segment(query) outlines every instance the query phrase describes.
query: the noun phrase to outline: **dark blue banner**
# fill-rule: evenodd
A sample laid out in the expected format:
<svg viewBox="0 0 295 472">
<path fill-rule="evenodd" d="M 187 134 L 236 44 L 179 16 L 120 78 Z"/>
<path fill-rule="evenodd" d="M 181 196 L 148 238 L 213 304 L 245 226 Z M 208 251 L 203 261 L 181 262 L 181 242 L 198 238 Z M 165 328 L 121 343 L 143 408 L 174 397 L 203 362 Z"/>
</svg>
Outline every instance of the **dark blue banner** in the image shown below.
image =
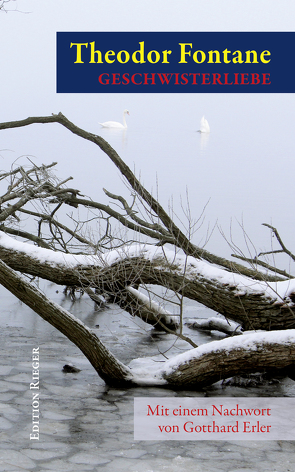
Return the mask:
<svg viewBox="0 0 295 472">
<path fill-rule="evenodd" d="M 293 67 L 295 33 L 289 32 L 161 32 L 57 32 L 57 93 L 295 93 Z"/>
</svg>

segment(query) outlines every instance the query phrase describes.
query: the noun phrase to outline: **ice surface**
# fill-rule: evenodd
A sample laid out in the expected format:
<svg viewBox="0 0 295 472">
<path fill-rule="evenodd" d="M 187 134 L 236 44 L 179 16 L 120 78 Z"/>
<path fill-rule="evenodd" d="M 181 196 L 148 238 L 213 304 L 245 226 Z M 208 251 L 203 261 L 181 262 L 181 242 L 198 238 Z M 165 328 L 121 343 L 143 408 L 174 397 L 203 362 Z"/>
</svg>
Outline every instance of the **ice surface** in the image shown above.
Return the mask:
<svg viewBox="0 0 295 472">
<path fill-rule="evenodd" d="M 76 464 L 99 465 L 109 463 L 110 461 L 109 459 L 103 458 L 98 454 L 96 455 L 88 452 L 86 453 L 80 453 L 73 456 L 68 460 Z"/>
<path fill-rule="evenodd" d="M 60 421 L 74 419 L 75 417 L 76 416 L 71 416 L 65 415 L 58 413 L 50 411 L 45 411 L 42 415 L 43 418 L 46 418 L 52 420 L 56 420 Z"/>
<path fill-rule="evenodd" d="M 61 421 L 49 421 L 43 420 L 42 423 L 42 432 L 43 434 L 52 436 L 53 435 L 59 436 L 66 437 L 69 435 L 69 424 Z"/>
<path fill-rule="evenodd" d="M 42 464 L 43 469 L 52 470 L 60 472 L 66 472 L 89 471 L 87 470 L 93 471 L 93 465 L 89 465 L 83 464 L 83 468 L 76 465 L 78 464 L 71 464 L 70 462 L 62 460 L 52 460 L 54 461 L 47 462 Z"/>
<path fill-rule="evenodd" d="M 27 385 L 24 385 L 19 383 L 15 383 L 8 381 L 2 381 L 1 379 L 0 384 L 0 391 L 2 392 L 10 390 L 11 391 L 16 391 L 18 392 L 27 390 Z"/>
<path fill-rule="evenodd" d="M 1 367 L 0 365 L 0 373 L 1 377 L 3 375 L 8 375 L 11 371 L 13 368 L 13 366 L 6 366 L 2 365 Z"/>
<path fill-rule="evenodd" d="M 0 417 L 0 430 L 4 430 L 9 429 L 14 425 L 11 422 L 6 419 L 2 417 Z"/>
<path fill-rule="evenodd" d="M 0 403 L 0 412 L 1 416 L 4 416 L 9 417 L 12 415 L 18 415 L 20 414 L 18 410 L 17 409 L 12 407 L 10 404 L 6 403 Z"/>
<path fill-rule="evenodd" d="M 16 451 L 12 449 L 9 449 L 5 450 L 0 450 L 0 463 L 3 467 L 4 463 L 15 467 L 22 467 L 22 469 L 31 470 L 35 467 L 35 465 L 33 461 L 24 454 L 18 451 Z"/>
<path fill-rule="evenodd" d="M 175 397 L 182 396 L 240 396 L 241 389 L 233 387 L 222 389 L 219 384 L 201 392 L 184 391 L 178 392 L 155 387 L 126 389 L 107 388 L 77 348 L 71 343 L 52 329 L 48 333 L 45 322 L 37 332 L 31 329 L 39 322 L 37 316 L 26 311 L 18 305 L 13 321 L 23 326 L 16 338 L 15 326 L 9 327 L 9 318 L 5 318 L 6 332 L 0 330 L 0 356 L 13 370 L 14 383 L 7 370 L 0 382 L 0 421 L 0 454 L 0 471 L 12 471 L 29 470 L 33 472 L 57 471 L 62 472 L 97 472 L 101 470 L 105 472 L 213 472 L 231 472 L 236 469 L 249 470 L 253 472 L 271 471 L 286 472 L 295 450 L 295 443 L 272 441 L 256 443 L 239 441 L 233 442 L 203 441 L 199 444 L 175 441 L 160 442 L 148 441 L 133 441 L 133 396 Z M 124 322 L 125 328 L 118 328 L 117 314 L 109 310 L 106 314 L 99 314 L 101 320 L 115 321 L 117 339 L 125 339 L 129 349 L 126 355 L 126 345 L 111 340 L 111 347 L 117 355 L 130 361 L 130 356 L 141 352 L 145 360 L 131 363 L 132 367 L 148 371 L 151 364 L 161 368 L 159 349 L 165 352 L 176 339 L 171 335 L 157 334 L 157 343 L 149 331 L 140 335 L 136 326 L 126 318 Z M 40 346 L 41 359 L 40 368 L 40 440 L 34 442 L 29 439 L 31 428 L 31 405 L 32 393 L 29 388 L 27 375 L 31 376 L 31 361 L 32 347 Z M 264 386 L 258 389 L 242 390 L 244 396 L 294 396 L 294 381 L 283 379 L 281 383 Z M 69 361 L 83 368 L 78 375 L 64 374 L 61 370 L 63 365 Z M 192 336 L 196 343 L 212 338 L 193 331 Z M 171 356 L 187 348 L 182 342 L 167 353 Z M 88 306 L 81 301 L 79 315 L 83 321 Z M 101 328 L 101 336 L 109 336 L 109 331 Z M 248 334 L 238 337 L 247 342 Z M 265 333 L 257 333 L 258 338 Z"/>
<path fill-rule="evenodd" d="M 38 461 L 42 460 L 46 460 L 54 458 L 65 455 L 66 453 L 62 451 L 59 451 L 45 450 L 27 449 L 23 449 L 21 452 L 30 458 L 34 460 L 38 460 Z"/>
<path fill-rule="evenodd" d="M 117 452 L 114 453 L 115 456 L 124 457 L 128 458 L 137 459 L 141 457 L 146 454 L 147 454 L 147 452 L 146 450 L 136 449 L 129 449 L 125 450 L 121 450 Z"/>
</svg>

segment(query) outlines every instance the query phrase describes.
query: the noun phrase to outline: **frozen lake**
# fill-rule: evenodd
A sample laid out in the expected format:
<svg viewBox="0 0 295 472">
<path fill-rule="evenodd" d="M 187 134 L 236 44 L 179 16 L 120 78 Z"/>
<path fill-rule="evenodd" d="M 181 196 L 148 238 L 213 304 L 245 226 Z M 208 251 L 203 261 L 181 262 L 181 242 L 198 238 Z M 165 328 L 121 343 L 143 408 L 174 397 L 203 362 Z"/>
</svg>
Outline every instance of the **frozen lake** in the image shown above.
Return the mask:
<svg viewBox="0 0 295 472">
<path fill-rule="evenodd" d="M 289 207 L 294 195 L 293 181 L 295 136 L 293 131 L 295 103 L 294 95 L 280 94 L 166 94 L 125 94 L 101 95 L 83 94 L 75 96 L 75 107 L 71 106 L 73 98 L 70 94 L 60 94 L 52 103 L 50 112 L 62 112 L 77 125 L 106 139 L 153 194 L 167 210 L 174 211 L 176 220 L 182 221 L 187 229 L 188 222 L 182 208 L 190 210 L 192 220 L 196 221 L 204 211 L 205 221 L 193 237 L 194 242 L 220 255 L 229 256 L 233 251 L 220 233 L 219 228 L 246 254 L 270 248 L 271 238 L 269 230 L 261 225 L 267 223 L 276 226 L 288 248 L 295 251 L 293 240 L 295 224 Z M 49 124 L 2 131 L 1 169 L 7 169 L 14 160 L 22 156 L 16 163 L 24 162 L 26 154 L 38 164 L 58 161 L 57 172 L 62 179 L 71 175 L 75 179 L 69 184 L 95 200 L 110 203 L 103 191 L 103 187 L 113 193 L 122 194 L 130 201 L 130 191 L 125 188 L 119 172 L 107 156 L 94 145 L 74 135 L 58 124 Z M 98 123 L 109 120 L 121 121 L 124 108 L 129 108 L 128 127 L 127 131 L 102 129 Z M 197 132 L 203 115 L 208 119 L 212 131 L 206 136 Z M 26 116 L 16 111 L 10 119 L 20 119 Z M 245 232 L 249 238 L 250 244 L 245 244 Z"/>
<path fill-rule="evenodd" d="M 220 233 L 218 227 L 245 253 L 269 248 L 272 239 L 267 229 L 260 225 L 264 222 L 276 225 L 289 249 L 293 250 L 294 221 L 291 215 L 289 202 L 293 200 L 294 97 L 282 95 L 266 96 L 257 95 L 147 96 L 95 96 L 76 96 L 76 110 L 70 107 L 70 96 L 61 96 L 56 113 L 60 110 L 76 124 L 105 138 L 141 179 L 145 186 L 157 196 L 164 207 L 173 211 L 187 225 L 182 209 L 187 207 L 186 191 L 189 197 L 189 209 L 193 220 L 198 219 L 205 207 L 205 221 L 193 238 L 194 242 L 222 256 L 229 257 L 232 251 Z M 135 442 L 133 438 L 133 396 L 163 396 L 163 390 L 154 388 L 121 390 L 107 388 L 78 349 L 46 323 L 3 290 L 1 290 L 1 359 L 0 406 L 3 412 L 1 419 L 0 470 L 15 470 L 106 471 L 155 472 L 167 470 L 181 472 L 216 470 L 222 472 L 275 471 L 280 472 L 293 470 L 294 442 L 283 441 L 253 442 L 193 442 Z M 101 188 L 130 197 L 118 172 L 104 154 L 90 143 L 83 141 L 57 125 L 45 125 L 1 132 L 2 142 L 2 168 L 7 170 L 16 157 L 28 155 L 38 164 L 58 161 L 58 173 L 61 178 L 74 177 L 72 185 L 96 200 L 109 203 Z M 62 293 L 62 288 L 51 285 L 46 290 L 51 297 L 94 328 L 98 325 L 101 338 L 122 361 L 127 363 L 136 357 L 155 356 L 169 349 L 169 355 L 181 352 L 188 347 L 170 335 L 159 334 L 113 309 L 100 313 L 94 311 L 93 304 L 84 297 L 74 305 Z M 294 382 L 286 378 L 278 383 L 270 383 L 254 388 L 223 387 L 219 384 L 200 392 L 165 391 L 165 396 L 294 396 Z M 29 441 L 31 423 L 31 393 L 28 386 L 31 378 L 31 350 L 38 345 L 40 349 L 41 414 L 40 441 Z M 119 120 L 125 107 L 130 109 L 127 132 L 100 130 L 98 121 Z M 211 313 L 199 305 L 186 303 L 185 317 L 207 317 Z M 210 122 L 211 132 L 207 138 L 197 132 L 202 114 Z M 61 366 L 71 362 L 82 370 L 77 374 L 64 374 Z M 199 344 L 218 337 L 189 332 L 190 336 Z M 81 103 L 86 113 L 81 114 L 79 108 Z M 249 237 L 248 244 L 241 225 Z M 26 161 L 23 156 L 17 163 Z"/>
<path fill-rule="evenodd" d="M 205 220 L 193 237 L 195 243 L 220 256 L 229 257 L 233 251 L 226 239 L 248 257 L 277 245 L 269 230 L 260 225 L 265 222 L 277 227 L 288 249 L 295 252 L 294 239 L 295 222 L 291 210 L 294 199 L 294 130 L 295 96 L 283 94 L 172 94 L 57 94 L 55 84 L 56 31 L 135 31 L 213 31 L 294 31 L 294 4 L 289 1 L 233 2 L 170 2 L 137 2 L 133 0 L 105 2 L 68 3 L 40 2 L 26 0 L 22 2 L 4 2 L 9 8 L 19 10 L 1 16 L 2 66 L 1 122 L 61 112 L 77 125 L 108 140 L 150 191 L 159 198 L 161 204 L 188 228 L 190 212 L 192 223 L 204 212 Z M 1 305 L 0 356 L 0 471 L 154 472 L 294 472 L 295 441 L 197 441 L 179 442 L 133 441 L 133 400 L 135 396 L 163 396 L 163 390 L 154 388 L 123 390 L 107 388 L 77 348 L 59 333 L 0 287 Z M 91 143 L 78 138 L 59 125 L 53 124 L 1 131 L 0 171 L 8 171 L 12 165 L 26 164 L 26 155 L 38 165 L 58 161 L 57 172 L 62 180 L 73 175 L 70 185 L 94 200 L 109 203 L 102 188 L 130 199 L 130 191 L 126 189 L 117 170 L 105 155 Z M 157 333 L 112 308 L 98 314 L 85 296 L 74 305 L 62 294 L 62 288 L 47 284 L 46 293 L 98 331 L 103 341 L 125 363 L 138 356 L 159 356 L 159 352 L 179 353 L 188 347 L 170 335 Z M 200 392 L 164 391 L 168 397 L 189 396 L 265 396 L 294 397 L 294 381 L 283 379 L 277 383 L 266 383 L 255 388 L 221 387 L 220 383 Z M 28 387 L 32 379 L 32 349 L 40 348 L 40 440 L 35 442 L 29 439 L 32 428 L 32 393 Z M 100 129 L 98 123 L 110 120 L 121 121 L 124 108 L 130 109 L 127 132 L 110 132 Z M 208 317 L 211 312 L 196 304 L 185 303 L 185 317 Z M 206 137 L 197 132 L 203 114 L 208 119 L 212 133 Z M 82 370 L 76 374 L 64 374 L 61 369 L 65 363 L 72 363 Z M 198 344 L 217 338 L 195 332 L 189 334 Z M 290 270 L 289 262 L 282 257 L 283 268 Z M 26 221 L 22 228 L 30 229 Z"/>
<path fill-rule="evenodd" d="M 113 389 L 106 386 L 80 351 L 61 334 L 2 289 L 1 293 L 2 309 L 1 323 L 0 410 L 0 471 L 15 471 L 26 470 L 42 472 L 50 470 L 83 472 L 87 471 L 158 472 L 168 470 L 174 472 L 213 471 L 224 472 L 261 471 L 282 472 L 293 471 L 295 441 L 135 441 L 133 434 L 133 407 L 134 397 L 202 397 L 206 396 L 217 397 L 271 396 L 280 397 L 294 396 L 294 381 L 282 378 L 278 383 L 266 382 L 263 386 L 243 388 L 230 386 L 222 388 L 220 383 L 198 392 L 165 390 L 158 388 Z M 99 313 L 93 309 L 93 304 L 83 297 L 74 304 L 52 285 L 47 288 L 48 294 L 98 332 L 104 343 L 125 363 L 136 357 L 151 356 L 159 357 L 159 352 L 180 353 L 185 347 L 182 342 L 174 344 L 174 335 L 156 333 L 151 329 L 112 308 Z M 38 347 L 40 354 L 40 392 L 38 408 L 40 412 L 39 441 L 29 440 L 32 429 L 32 391 L 29 387 L 32 380 L 32 350 Z M 208 342 L 212 338 L 208 335 L 185 331 L 198 343 Z M 63 364 L 73 364 L 82 371 L 74 374 L 62 372 Z M 193 314 L 188 303 L 185 314 L 189 317 Z M 207 316 L 200 306 L 198 316 Z"/>
</svg>

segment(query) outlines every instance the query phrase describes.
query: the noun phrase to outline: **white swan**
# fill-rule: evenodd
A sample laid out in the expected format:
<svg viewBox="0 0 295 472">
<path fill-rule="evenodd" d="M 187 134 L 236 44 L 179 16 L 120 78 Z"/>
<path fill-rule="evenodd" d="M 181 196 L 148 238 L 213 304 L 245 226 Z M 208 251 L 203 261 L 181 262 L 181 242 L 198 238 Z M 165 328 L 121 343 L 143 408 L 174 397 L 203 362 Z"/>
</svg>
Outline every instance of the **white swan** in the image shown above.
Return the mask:
<svg viewBox="0 0 295 472">
<path fill-rule="evenodd" d="M 127 129 L 127 125 L 126 121 L 125 116 L 127 113 L 129 116 L 129 112 L 126 108 L 123 113 L 123 124 L 113 121 L 108 121 L 103 123 L 99 123 L 102 127 L 107 128 L 112 128 Z"/>
<path fill-rule="evenodd" d="M 209 123 L 208 122 L 205 118 L 204 116 L 203 116 L 200 123 L 200 128 L 199 132 L 204 133 L 209 133 L 210 131 Z"/>
</svg>

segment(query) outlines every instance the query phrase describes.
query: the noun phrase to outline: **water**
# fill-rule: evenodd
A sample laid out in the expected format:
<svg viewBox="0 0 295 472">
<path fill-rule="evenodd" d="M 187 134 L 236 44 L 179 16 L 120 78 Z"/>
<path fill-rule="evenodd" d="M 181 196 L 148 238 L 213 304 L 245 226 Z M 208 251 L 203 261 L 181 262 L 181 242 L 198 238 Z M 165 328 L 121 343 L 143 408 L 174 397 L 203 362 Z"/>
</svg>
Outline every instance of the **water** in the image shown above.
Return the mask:
<svg viewBox="0 0 295 472">
<path fill-rule="evenodd" d="M 1 289 L 2 311 L 0 335 L 1 339 L 0 394 L 0 471 L 16 471 L 25 470 L 44 472 L 49 470 L 70 471 L 105 471 L 158 472 L 167 470 L 178 472 L 208 471 L 215 470 L 219 472 L 272 471 L 282 472 L 293 471 L 294 441 L 135 441 L 133 435 L 133 400 L 135 396 L 169 397 L 204 396 L 218 397 L 269 396 L 294 396 L 294 382 L 289 379 L 283 379 L 277 383 L 268 383 L 256 388 L 222 387 L 220 382 L 201 391 L 178 391 L 149 388 L 116 389 L 107 387 L 98 376 L 82 353 L 61 334 L 10 295 L 6 290 Z M 155 333 L 152 329 L 111 307 L 103 312 L 94 311 L 92 303 L 84 295 L 75 304 L 53 285 L 46 285 L 46 291 L 50 297 L 71 311 L 93 329 L 99 324 L 99 336 L 118 358 L 126 363 L 135 357 L 152 356 L 159 361 L 159 351 L 170 355 L 178 353 L 187 348 L 182 342 L 174 344 L 174 335 Z M 32 350 L 40 347 L 40 395 L 39 399 L 40 421 L 40 436 L 38 441 L 30 440 L 32 429 L 32 391 L 29 387 L 32 377 Z M 185 327 L 185 334 L 191 335 L 195 342 L 207 342 L 212 338 L 208 335 L 190 331 Z M 81 369 L 80 373 L 68 374 L 62 372 L 63 365 L 70 363 Z M 185 316 L 192 317 L 192 309 L 199 310 L 198 316 L 208 316 L 201 306 L 191 307 L 188 303 Z M 219 339 L 217 333 L 213 339 Z"/>
<path fill-rule="evenodd" d="M 205 221 L 193 237 L 193 241 L 220 255 L 229 257 L 232 251 L 218 230 L 219 226 L 244 253 L 268 249 L 273 239 L 261 223 L 266 222 L 277 226 L 288 248 L 294 251 L 293 239 L 294 227 L 290 203 L 293 199 L 294 97 L 282 95 L 268 96 L 253 95 L 135 96 L 100 97 L 95 104 L 90 96 L 77 97 L 75 110 L 70 105 L 71 97 L 61 97 L 58 107 L 76 124 L 107 139 L 147 187 L 168 211 L 173 210 L 186 227 L 190 220 L 183 212 L 182 207 L 196 220 L 205 208 Z M 155 472 L 164 470 L 179 471 L 280 471 L 293 470 L 294 442 L 164 442 L 133 442 L 133 396 L 163 396 L 163 390 L 154 388 L 121 390 L 107 388 L 81 353 L 59 333 L 2 290 L 0 400 L 2 406 L 0 470 L 47 470 L 84 471 L 111 470 Z M 118 172 L 102 152 L 58 126 L 46 125 L 37 130 L 33 127 L 1 133 L 3 149 L 13 149 L 13 158 L 8 151 L 2 151 L 3 168 L 8 169 L 15 157 L 26 153 L 34 156 L 37 164 L 58 160 L 58 171 L 61 179 L 73 175 L 72 185 L 96 200 L 109 203 L 101 188 L 130 197 L 130 191 L 126 189 Z M 98 325 L 101 338 L 122 361 L 127 363 L 135 357 L 156 356 L 161 352 L 171 355 L 184 351 L 188 347 L 179 341 L 175 346 L 173 336 L 156 333 L 114 309 L 98 314 L 84 297 L 74 305 L 62 295 L 60 288 L 51 285 L 45 289 L 49 295 L 93 327 Z M 201 392 L 165 391 L 166 396 L 294 396 L 294 381 L 286 379 L 276 384 L 266 384 L 257 388 L 222 387 L 218 384 Z M 31 423 L 31 393 L 28 386 L 31 374 L 31 350 L 37 346 L 41 348 L 41 412 L 40 441 L 33 443 L 29 438 Z M 98 121 L 119 120 L 125 107 L 130 109 L 127 133 L 99 130 Z M 185 317 L 210 317 L 210 312 L 197 304 L 186 303 Z M 207 140 L 197 132 L 203 113 L 210 122 L 211 132 Z M 218 335 L 191 333 L 185 331 L 198 343 L 218 339 Z M 73 363 L 82 370 L 79 374 L 64 374 L 61 367 L 66 363 Z"/>
<path fill-rule="evenodd" d="M 273 240 L 268 229 L 261 225 L 267 223 L 276 226 L 288 248 L 294 251 L 293 237 L 295 226 L 290 210 L 290 202 L 294 197 L 294 188 L 292 178 L 294 167 L 294 95 L 280 94 L 231 94 L 161 94 L 101 95 L 97 98 L 87 94 L 75 97 L 75 107 L 70 96 L 64 94 L 54 98 L 53 105 L 77 125 L 91 132 L 99 134 L 109 142 L 145 185 L 168 211 L 174 211 L 176 221 L 187 229 L 189 225 L 188 209 L 191 215 L 191 221 L 197 220 L 205 209 L 205 220 L 193 237 L 193 241 L 211 251 L 227 257 L 233 252 L 219 230 L 223 231 L 227 240 L 232 240 L 247 255 L 255 255 L 256 251 L 269 250 Z M 72 175 L 74 180 L 68 184 L 79 189 L 83 194 L 103 203 L 109 203 L 110 199 L 103 193 L 103 187 L 116 194 L 123 194 L 131 203 L 130 190 L 125 187 L 119 172 L 108 158 L 95 145 L 75 136 L 59 125 L 33 126 L 1 132 L 2 143 L 2 153 L 2 168 L 9 168 L 11 162 L 20 156 L 29 155 L 36 163 L 58 161 L 57 172 L 62 179 Z M 122 112 L 127 107 L 130 112 L 127 131 L 101 129 L 97 122 L 108 120 L 122 121 Z M 212 131 L 206 140 L 198 131 L 203 114 L 208 120 Z M 245 243 L 245 233 L 251 242 Z M 23 156 L 17 163 L 26 161 Z"/>
<path fill-rule="evenodd" d="M 139 95 L 55 94 L 54 40 L 56 31 L 97 30 L 97 19 L 109 31 L 136 30 L 279 31 L 293 29 L 291 7 L 278 2 L 269 4 L 243 2 L 219 6 L 218 2 L 187 2 L 181 9 L 154 2 L 138 5 L 114 2 L 86 9 L 68 8 L 67 2 L 58 5 L 58 16 L 50 1 L 37 8 L 34 1 L 20 9 L 31 14 L 3 14 L 1 26 L 5 46 L 2 50 L 2 78 L 1 121 L 62 112 L 77 125 L 99 134 L 98 121 L 119 120 L 126 106 L 131 114 L 127 133 L 101 133 L 107 139 L 166 208 L 174 211 L 187 227 L 189 222 L 182 212 L 180 195 L 185 208 L 187 187 L 192 218 L 197 219 L 206 205 L 206 220 L 193 238 L 194 242 L 228 258 L 232 251 L 219 229 L 246 254 L 269 249 L 273 239 L 261 223 L 266 222 L 277 226 L 288 248 L 294 251 L 294 220 L 292 212 L 294 197 L 294 95 Z M 164 395 L 161 389 L 116 390 L 107 388 L 75 346 L 6 292 L 1 290 L 0 470 L 65 471 L 104 470 L 155 472 L 168 470 L 173 472 L 210 471 L 242 472 L 255 471 L 293 471 L 294 442 L 242 442 L 135 443 L 132 434 L 132 408 L 134 395 Z M 130 197 L 118 172 L 105 156 L 90 143 L 86 143 L 58 125 L 35 126 L 1 132 L 1 169 L 8 171 L 12 163 L 21 156 L 29 155 L 38 165 L 58 160 L 58 172 L 61 178 L 74 177 L 73 185 L 96 200 L 109 203 L 101 188 Z M 56 301 L 69 308 L 91 326 L 100 325 L 103 339 L 124 363 L 140 355 L 155 355 L 173 345 L 171 335 L 154 334 L 139 323 L 131 323 L 129 317 L 112 310 L 99 314 L 84 299 L 72 306 L 53 285 L 46 290 Z M 28 439 L 31 425 L 31 396 L 28 386 L 31 376 L 31 350 L 37 346 L 41 349 L 41 411 L 42 421 L 40 441 L 33 443 Z M 206 395 L 256 395 L 293 396 L 293 382 L 285 380 L 280 383 L 252 389 L 214 386 L 206 391 Z M 211 132 L 207 142 L 197 132 L 202 114 L 209 120 Z M 209 316 L 208 311 L 199 306 L 186 305 L 186 316 Z M 75 375 L 61 373 L 63 363 L 75 363 L 82 371 Z M 166 396 L 201 395 L 205 393 L 165 391 Z M 202 342 L 210 341 L 209 335 L 193 333 L 193 337 Z M 173 347 L 176 352 L 185 348 L 181 343 Z M 16 164 L 26 162 L 22 156 Z"/>
</svg>

